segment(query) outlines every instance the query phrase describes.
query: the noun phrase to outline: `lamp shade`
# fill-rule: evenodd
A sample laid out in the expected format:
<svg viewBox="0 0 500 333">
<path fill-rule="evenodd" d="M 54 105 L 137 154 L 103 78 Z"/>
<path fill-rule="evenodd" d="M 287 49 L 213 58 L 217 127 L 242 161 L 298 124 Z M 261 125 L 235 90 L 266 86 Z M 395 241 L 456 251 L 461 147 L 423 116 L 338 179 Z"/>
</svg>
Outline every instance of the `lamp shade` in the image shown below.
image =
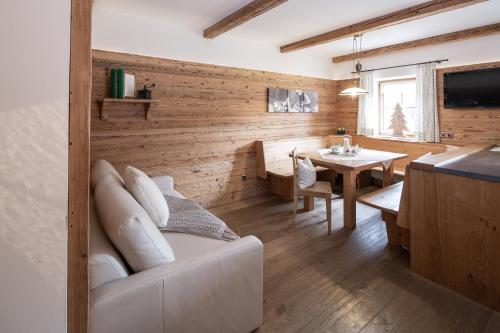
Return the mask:
<svg viewBox="0 0 500 333">
<path fill-rule="evenodd" d="M 339 95 L 346 96 L 353 96 L 366 95 L 370 93 L 366 90 L 358 87 L 350 87 L 352 88 L 348 88 L 342 91 Z"/>
</svg>

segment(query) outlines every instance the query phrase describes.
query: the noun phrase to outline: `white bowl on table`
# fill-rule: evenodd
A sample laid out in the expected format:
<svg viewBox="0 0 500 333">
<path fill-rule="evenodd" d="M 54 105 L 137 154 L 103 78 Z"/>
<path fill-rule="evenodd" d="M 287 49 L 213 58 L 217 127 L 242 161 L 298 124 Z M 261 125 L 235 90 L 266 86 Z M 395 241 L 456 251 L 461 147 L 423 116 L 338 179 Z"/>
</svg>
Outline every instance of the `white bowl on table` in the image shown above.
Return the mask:
<svg viewBox="0 0 500 333">
<path fill-rule="evenodd" d="M 344 152 L 344 147 L 342 146 L 334 146 L 330 147 L 330 149 L 331 153 L 336 154 L 343 154 Z"/>
</svg>

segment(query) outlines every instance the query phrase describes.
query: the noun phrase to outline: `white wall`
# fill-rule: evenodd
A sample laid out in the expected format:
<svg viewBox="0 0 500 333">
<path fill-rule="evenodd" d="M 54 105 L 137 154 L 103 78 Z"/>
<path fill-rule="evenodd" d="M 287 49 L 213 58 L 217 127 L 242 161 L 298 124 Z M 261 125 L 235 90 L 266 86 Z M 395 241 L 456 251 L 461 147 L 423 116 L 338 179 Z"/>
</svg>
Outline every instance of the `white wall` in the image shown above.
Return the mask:
<svg viewBox="0 0 500 333">
<path fill-rule="evenodd" d="M 331 61 L 329 57 L 298 53 L 281 54 L 278 47 L 253 39 L 236 38 L 226 35 L 222 38 L 210 39 L 203 38 L 201 34 L 202 30 L 188 23 L 181 24 L 166 17 L 162 19 L 154 16 L 136 15 L 120 11 L 120 6 L 110 6 L 104 1 L 96 1 L 93 10 L 93 24 L 92 47 L 98 49 L 159 57 L 164 58 L 227 66 L 325 78 L 331 78 Z"/>
<path fill-rule="evenodd" d="M 1 0 L 0 5 L 0 38 L 2 45 L 0 56 L 0 265 L 0 333 L 35 332 L 57 333 L 66 331 L 66 312 L 67 234 L 66 217 L 67 213 L 68 153 L 68 122 L 70 10 L 70 0 Z"/>
<path fill-rule="evenodd" d="M 500 34 L 498 34 L 474 39 L 461 41 L 428 47 L 418 48 L 402 52 L 389 54 L 381 56 L 362 59 L 363 69 L 369 69 L 408 64 L 428 61 L 440 59 L 449 59 L 449 61 L 438 64 L 437 67 L 447 67 L 479 63 L 498 61 L 500 60 Z M 332 79 L 342 79 L 351 78 L 352 65 L 352 61 L 337 64 L 333 64 Z M 395 71 L 395 76 L 397 76 L 405 70 L 404 69 Z"/>
<path fill-rule="evenodd" d="M 93 11 L 93 25 L 92 48 L 204 63 L 334 79 L 343 79 L 351 77 L 352 61 L 336 64 L 331 63 L 332 56 L 350 52 L 352 40 L 345 39 L 295 52 L 279 53 L 279 45 L 283 45 L 283 40 L 297 40 L 297 26 L 307 26 L 314 23 L 297 20 L 297 11 L 301 6 L 298 1 L 280 6 L 264 15 L 258 17 L 215 39 L 205 39 L 202 35 L 202 30 L 214 22 L 225 12 L 230 12 L 242 5 L 242 1 L 215 1 L 220 7 L 213 8 L 205 1 L 196 5 L 196 0 L 156 1 L 122 0 L 95 0 Z M 364 38 L 363 45 L 371 48 L 487 24 L 495 22 L 498 3 L 487 2 L 477 5 L 370 32 Z M 450 60 L 439 65 L 443 67 L 500 60 L 500 34 L 485 37 L 417 49 L 363 59 L 365 69 L 407 64 L 445 58 Z M 373 1 L 366 4 L 361 10 L 369 17 L 373 17 Z M 330 22 L 332 17 L 321 11 L 313 21 Z M 336 8 L 336 2 L 318 1 L 318 8 Z M 385 5 L 394 3 L 386 0 Z M 229 11 L 229 2 L 233 8 Z"/>
</svg>

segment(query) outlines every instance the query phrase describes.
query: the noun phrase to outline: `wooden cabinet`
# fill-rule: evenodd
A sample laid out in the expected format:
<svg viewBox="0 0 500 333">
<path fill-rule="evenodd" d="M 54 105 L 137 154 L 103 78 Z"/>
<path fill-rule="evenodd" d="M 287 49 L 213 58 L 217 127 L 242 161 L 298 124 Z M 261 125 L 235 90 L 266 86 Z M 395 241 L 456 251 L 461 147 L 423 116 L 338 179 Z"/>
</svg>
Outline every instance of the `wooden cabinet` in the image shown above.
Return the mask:
<svg viewBox="0 0 500 333">
<path fill-rule="evenodd" d="M 453 158 L 441 158 L 437 155 L 425 161 L 410 164 L 410 192 L 411 260 L 411 268 L 413 272 L 466 296 L 495 310 L 500 312 L 500 183 L 494 176 L 484 180 L 484 173 L 492 174 L 499 173 L 500 153 L 494 153 L 492 162 L 487 165 L 490 170 L 485 170 L 474 176 L 473 167 L 466 173 L 457 172 L 458 165 L 451 165 L 459 160 L 462 166 L 470 158 L 476 166 L 480 164 L 481 155 L 490 151 L 491 147 L 476 146 L 462 149 L 463 156 L 454 151 Z M 454 169 L 448 172 L 443 172 L 444 169 Z"/>
</svg>

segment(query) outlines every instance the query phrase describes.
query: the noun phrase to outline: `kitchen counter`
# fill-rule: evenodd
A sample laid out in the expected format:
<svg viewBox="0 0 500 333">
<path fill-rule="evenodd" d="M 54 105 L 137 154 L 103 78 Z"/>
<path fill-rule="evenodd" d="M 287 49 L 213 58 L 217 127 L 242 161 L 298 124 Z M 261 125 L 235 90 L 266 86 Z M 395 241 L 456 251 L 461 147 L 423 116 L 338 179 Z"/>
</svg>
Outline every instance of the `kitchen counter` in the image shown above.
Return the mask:
<svg viewBox="0 0 500 333">
<path fill-rule="evenodd" d="M 500 146 L 496 145 L 493 145 L 471 154 L 466 155 L 453 160 L 437 164 L 435 167 L 435 171 L 437 172 L 460 176 L 482 180 L 490 181 L 500 183 Z"/>
</svg>

